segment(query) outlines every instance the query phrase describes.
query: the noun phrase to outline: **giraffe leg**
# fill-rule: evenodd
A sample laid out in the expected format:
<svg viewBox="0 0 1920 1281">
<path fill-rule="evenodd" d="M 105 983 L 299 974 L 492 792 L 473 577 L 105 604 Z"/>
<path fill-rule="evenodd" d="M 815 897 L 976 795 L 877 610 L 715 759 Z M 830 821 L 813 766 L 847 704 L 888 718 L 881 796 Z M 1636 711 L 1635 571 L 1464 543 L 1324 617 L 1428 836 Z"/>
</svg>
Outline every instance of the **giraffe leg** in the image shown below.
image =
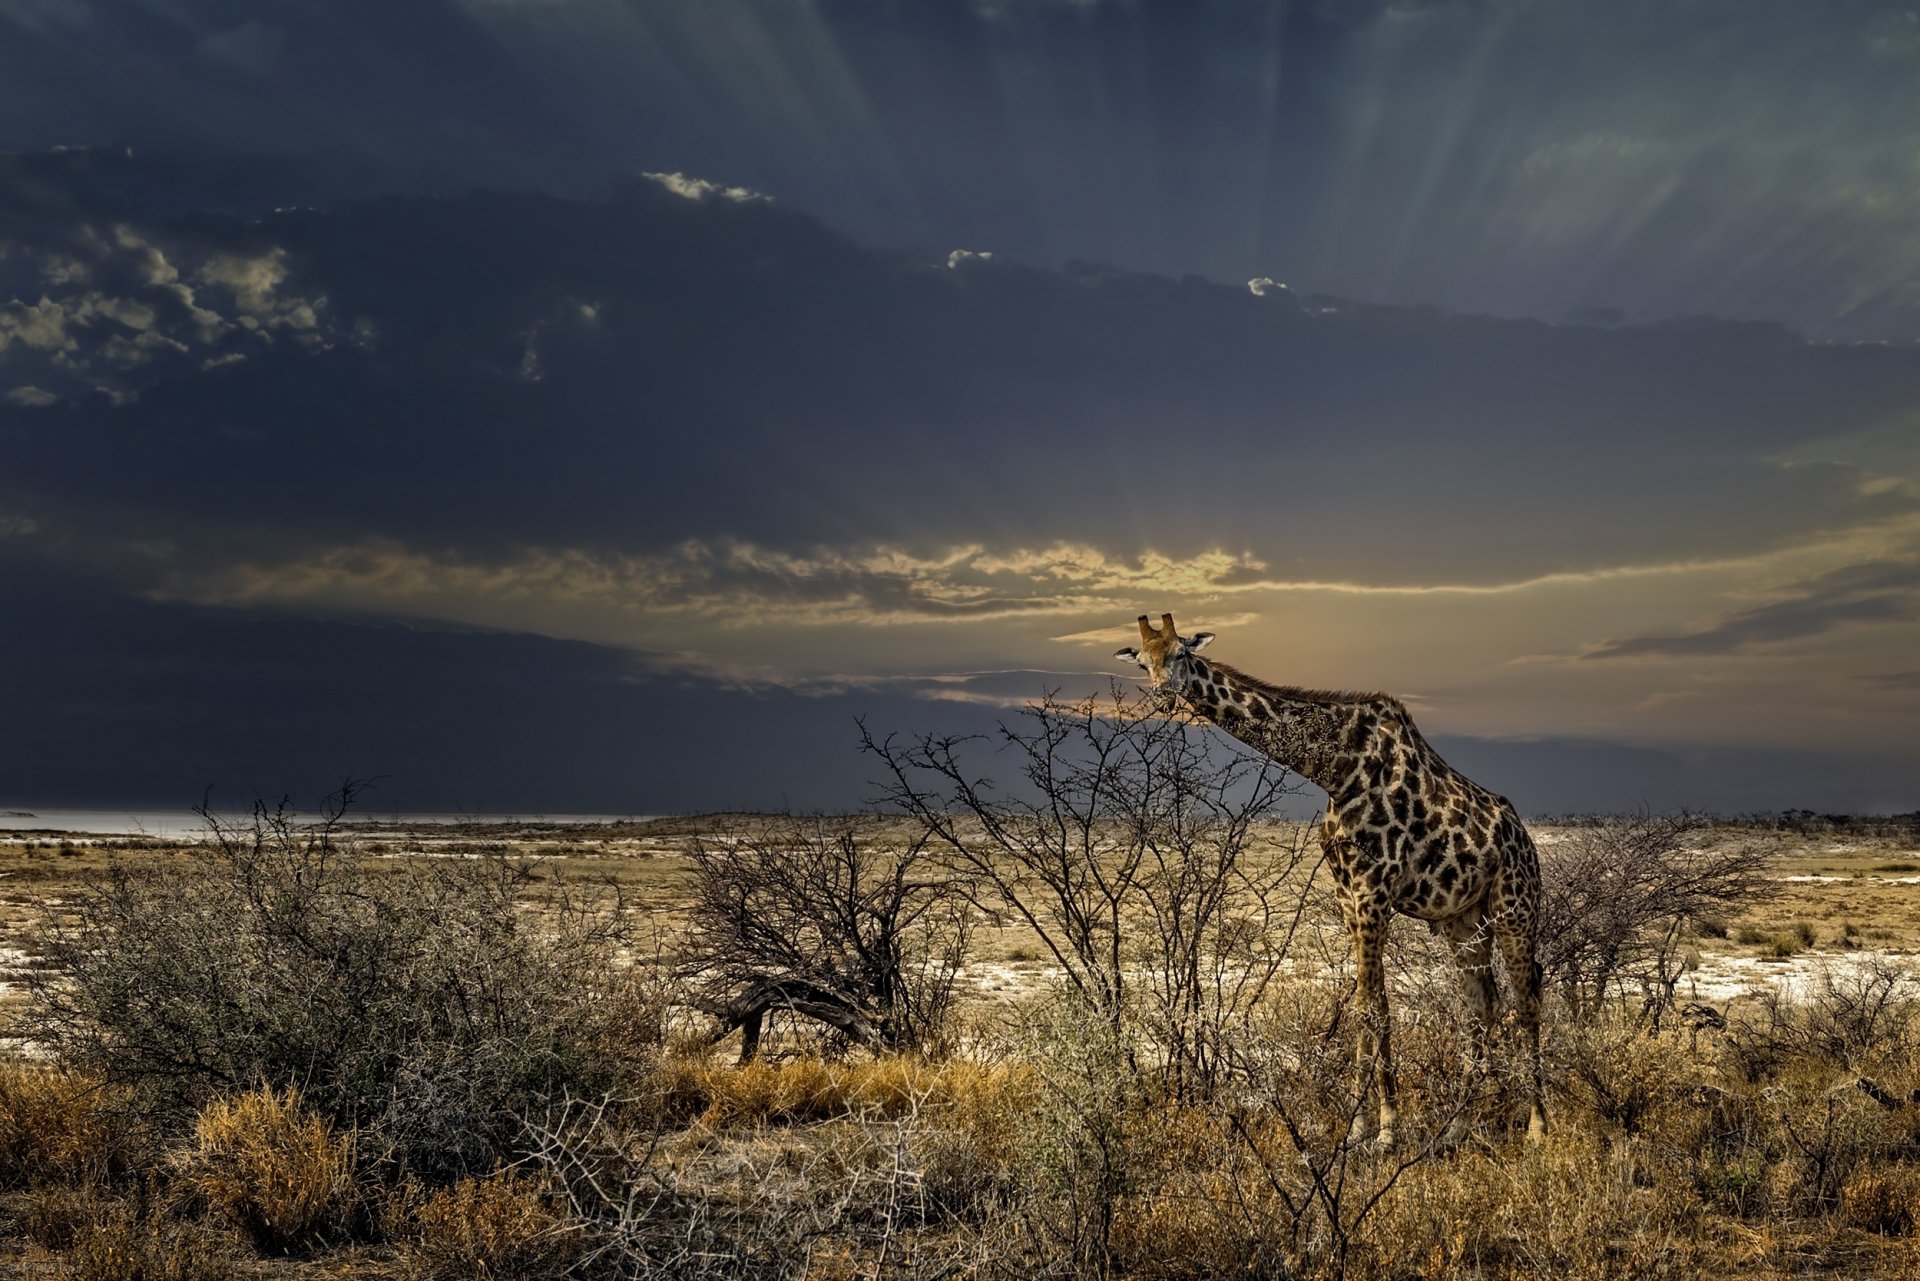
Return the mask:
<svg viewBox="0 0 1920 1281">
<path fill-rule="evenodd" d="M 1499 1003 L 1493 972 L 1494 939 L 1490 924 L 1482 911 L 1441 922 L 1439 928 L 1453 946 L 1463 995 L 1470 1019 L 1470 1043 L 1466 1097 L 1460 1111 L 1453 1117 L 1440 1141 L 1441 1148 L 1450 1148 L 1465 1140 L 1473 1129 L 1477 1110 L 1476 1096 L 1490 1061 L 1491 1036 Z"/>
<path fill-rule="evenodd" d="M 1384 950 L 1392 914 L 1383 894 L 1356 901 L 1353 922 L 1356 962 L 1356 987 L 1360 1009 L 1360 1063 L 1363 1091 L 1352 1137 L 1356 1143 L 1371 1143 L 1390 1150 L 1396 1141 L 1396 1084 L 1391 1055 L 1391 1033 L 1385 979 Z M 1380 1094 L 1377 1128 L 1372 1122 L 1367 1104 L 1374 1086 Z"/>
<path fill-rule="evenodd" d="M 1347 1011 L 1354 1015 L 1355 1034 L 1350 1040 L 1354 1053 L 1349 1065 L 1360 1092 L 1354 1103 L 1346 1143 L 1351 1146 L 1371 1144 L 1377 1133 L 1377 1121 L 1371 1110 L 1374 1088 L 1374 1074 L 1372 1066 L 1373 1045 L 1364 992 L 1356 974 L 1356 981 L 1344 1000 Z M 1336 897 L 1347 936 L 1357 960 L 1360 954 L 1360 919 L 1354 896 L 1350 888 L 1344 886 Z"/>
<path fill-rule="evenodd" d="M 1529 1070 L 1530 1111 L 1528 1133 L 1530 1140 L 1540 1140 L 1546 1132 L 1544 1101 L 1544 1075 L 1541 1055 L 1540 1020 L 1542 970 L 1536 959 L 1537 918 L 1529 912 L 1522 920 L 1500 920 L 1495 927 L 1496 939 L 1513 994 L 1523 1046 L 1528 1056 Z"/>
</svg>

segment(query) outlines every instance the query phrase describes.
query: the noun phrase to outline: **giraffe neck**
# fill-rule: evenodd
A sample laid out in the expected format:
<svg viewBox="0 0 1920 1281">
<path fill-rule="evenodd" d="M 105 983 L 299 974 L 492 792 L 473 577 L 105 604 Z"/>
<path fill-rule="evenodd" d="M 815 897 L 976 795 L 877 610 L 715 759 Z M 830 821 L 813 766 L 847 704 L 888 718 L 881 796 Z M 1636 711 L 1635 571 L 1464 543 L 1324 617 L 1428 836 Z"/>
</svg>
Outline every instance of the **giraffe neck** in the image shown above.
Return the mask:
<svg viewBox="0 0 1920 1281">
<path fill-rule="evenodd" d="M 1322 788 L 1337 803 L 1368 787 L 1372 773 L 1366 765 L 1378 756 L 1382 700 L 1363 696 L 1335 699 L 1253 681 L 1232 669 L 1196 658 L 1190 661 L 1179 692 L 1192 709 L 1244 743 Z"/>
</svg>

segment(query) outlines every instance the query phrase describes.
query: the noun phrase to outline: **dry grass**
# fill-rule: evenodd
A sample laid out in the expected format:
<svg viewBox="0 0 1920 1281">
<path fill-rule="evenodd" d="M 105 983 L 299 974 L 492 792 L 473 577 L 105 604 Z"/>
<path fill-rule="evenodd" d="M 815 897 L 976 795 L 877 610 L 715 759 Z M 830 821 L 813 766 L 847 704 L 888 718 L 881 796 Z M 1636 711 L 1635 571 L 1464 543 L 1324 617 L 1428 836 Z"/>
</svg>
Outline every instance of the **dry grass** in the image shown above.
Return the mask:
<svg viewBox="0 0 1920 1281">
<path fill-rule="evenodd" d="M 1912 1234 L 1920 1208 L 1920 1170 L 1905 1166 L 1891 1167 L 1867 1167 L 1856 1171 L 1843 1184 L 1840 1200 L 1841 1214 L 1848 1223 L 1862 1230 L 1892 1236 L 1904 1237 Z"/>
<path fill-rule="evenodd" d="M 504 1170 L 484 1179 L 464 1178 L 447 1189 L 427 1190 L 413 1184 L 394 1197 L 388 1208 L 389 1235 L 403 1242 L 402 1259 L 409 1275 L 425 1281 L 496 1281 L 553 1276 L 563 1273 L 578 1253 L 581 1232 L 558 1211 L 540 1180 Z"/>
<path fill-rule="evenodd" d="M 1026 1072 L 957 1059 L 935 1063 L 907 1056 L 832 1063 L 809 1055 L 782 1062 L 758 1061 L 739 1067 L 717 1065 L 700 1058 L 672 1061 L 668 1071 L 674 1098 L 702 1101 L 699 1122 L 714 1129 L 769 1125 L 793 1125 L 832 1120 L 856 1113 L 886 1118 L 950 1109 L 968 1112 L 986 1099 L 1031 1088 Z"/>
<path fill-rule="evenodd" d="M 1724 1030 L 1648 1029 L 1625 1013 L 1549 1026 L 1553 1134 L 1533 1147 L 1504 1125 L 1498 1099 L 1476 1138 L 1454 1153 L 1412 1165 L 1363 1158 L 1330 1166 L 1347 1182 L 1335 1214 L 1315 1204 L 1309 1170 L 1274 1105 L 1292 1106 L 1314 1159 L 1329 1151 L 1336 1109 L 1315 1094 L 1346 1071 L 1308 1033 L 1333 1026 L 1333 997 L 1308 984 L 1288 998 L 1311 1008 L 1231 1030 L 1273 1057 L 1262 1070 L 1288 1088 L 1177 1103 L 1141 1084 L 1125 1062 L 1001 1039 L 969 1027 L 975 1060 L 793 1058 L 734 1069 L 690 1048 L 661 994 L 637 986 L 579 1041 L 586 1056 L 629 1065 L 609 1136 L 640 1191 L 630 1223 L 593 1218 L 538 1166 L 395 1190 L 355 1181 L 355 1157 L 372 1170 L 375 1135 L 330 1128 L 289 1092 L 260 1091 L 210 1102 L 171 1163 L 151 1161 L 126 1134 L 120 1097 L 93 1080 L 38 1065 L 0 1065 L 0 1182 L 22 1251 L 56 1251 L 52 1272 L 87 1281 L 352 1271 L 369 1261 L 331 1246 L 383 1226 L 392 1252 L 382 1264 L 420 1278 L 535 1278 L 618 1258 L 630 1276 L 815 1275 L 1250 1276 L 1408 1278 L 1920 1276 L 1920 1105 L 1884 1106 L 1849 1083 L 1868 1075 L 1896 1102 L 1920 1083 L 1920 1027 L 1905 979 L 1890 997 L 1803 980 L 1798 1003 L 1740 998 Z M 1850 969 L 1877 948 L 1920 942 L 1920 887 L 1891 879 L 1920 867 L 1887 843 L 1840 851 L 1808 843 L 1785 854 L 1779 872 L 1843 878 L 1792 883 L 1766 914 L 1717 922 L 1699 945 L 1742 955 L 1847 949 Z M 1462 1052 L 1457 1010 L 1417 993 L 1395 1005 L 1406 1130 L 1415 1143 L 1438 1127 Z M 672 906 L 682 865 L 670 844 L 638 850 L 629 831 L 597 852 L 576 839 L 549 844 L 555 867 L 590 863 Z M 35 891 L 108 859 L 163 868 L 183 857 L 169 850 L 26 850 Z M 258 1251 L 310 1251 L 314 1258 L 237 1262 L 242 1231 Z M 988 955 L 1032 948 L 1018 931 L 990 937 Z M 626 1252 L 586 1259 L 620 1229 Z"/>
<path fill-rule="evenodd" d="M 143 1212 L 132 1202 L 116 1202 L 108 1208 L 102 1217 L 77 1232 L 70 1246 L 59 1256 L 60 1274 L 72 1281 L 225 1281 L 240 1274 L 232 1253 L 222 1238 L 202 1224 L 177 1221 Z"/>
<path fill-rule="evenodd" d="M 181 1182 L 190 1194 L 233 1222 L 263 1251 L 277 1253 L 309 1248 L 344 1234 L 358 1205 L 351 1138 L 336 1137 L 325 1122 L 304 1109 L 296 1090 L 259 1089 L 232 1099 L 215 1100 L 200 1113 L 195 1125 L 193 1147 L 185 1156 Z"/>
<path fill-rule="evenodd" d="M 124 1171 L 133 1157 L 133 1142 L 124 1115 L 116 1115 L 110 1108 L 113 1096 L 97 1079 L 37 1064 L 0 1060 L 0 1187 L 22 1187 L 49 1181 L 84 1184 L 106 1179 Z"/>
<path fill-rule="evenodd" d="M 1663 1184 L 1651 1171 L 1645 1144 L 1598 1142 L 1592 1134 L 1561 1134 L 1537 1146 L 1491 1154 L 1476 1151 L 1411 1171 L 1383 1205 L 1360 1272 L 1392 1276 L 1395 1258 L 1411 1261 L 1422 1277 L 1684 1277 L 1701 1275 L 1714 1253 L 1715 1233 L 1700 1202 Z"/>
</svg>

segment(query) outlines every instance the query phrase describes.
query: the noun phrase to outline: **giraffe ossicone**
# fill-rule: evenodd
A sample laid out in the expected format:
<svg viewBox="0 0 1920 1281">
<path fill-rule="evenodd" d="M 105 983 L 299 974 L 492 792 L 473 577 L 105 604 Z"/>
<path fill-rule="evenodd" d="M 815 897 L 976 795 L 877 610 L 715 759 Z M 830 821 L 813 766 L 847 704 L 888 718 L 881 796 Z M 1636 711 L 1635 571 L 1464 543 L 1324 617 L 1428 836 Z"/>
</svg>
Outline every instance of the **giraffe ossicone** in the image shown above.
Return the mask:
<svg viewBox="0 0 1920 1281">
<path fill-rule="evenodd" d="M 1539 1019 L 1542 974 L 1537 959 L 1541 881 L 1535 845 L 1511 804 L 1453 769 L 1426 743 L 1401 700 L 1382 693 L 1320 690 L 1270 684 L 1198 655 L 1214 634 L 1180 637 L 1169 613 L 1156 630 L 1144 613 L 1138 619 L 1141 645 L 1118 650 L 1114 656 L 1141 665 L 1156 700 L 1183 702 L 1197 715 L 1325 790 L 1329 804 L 1319 835 L 1356 956 L 1356 988 L 1363 1010 L 1360 1057 L 1381 1097 L 1377 1123 L 1362 1101 L 1355 1138 L 1393 1146 L 1397 1109 L 1384 965 L 1388 929 L 1395 913 L 1421 918 L 1452 943 L 1473 1025 L 1475 1076 L 1484 1071 L 1497 1008 L 1495 953 L 1504 969 L 1530 1064 L 1530 1136 L 1545 1133 Z M 1462 1138 L 1470 1122 L 1464 1112 L 1448 1127 L 1447 1142 Z"/>
</svg>

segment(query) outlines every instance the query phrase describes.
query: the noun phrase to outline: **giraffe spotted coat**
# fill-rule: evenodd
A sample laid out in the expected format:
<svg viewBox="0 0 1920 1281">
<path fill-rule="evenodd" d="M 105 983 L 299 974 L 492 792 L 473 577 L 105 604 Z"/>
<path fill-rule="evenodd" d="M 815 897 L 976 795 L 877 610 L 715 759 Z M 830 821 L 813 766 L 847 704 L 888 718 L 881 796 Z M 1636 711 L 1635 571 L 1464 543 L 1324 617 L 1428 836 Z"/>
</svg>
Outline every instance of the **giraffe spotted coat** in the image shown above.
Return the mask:
<svg viewBox="0 0 1920 1281">
<path fill-rule="evenodd" d="M 1539 928 L 1540 872 L 1534 844 L 1510 803 L 1457 772 L 1425 741 L 1402 702 L 1386 694 L 1325 691 L 1273 685 L 1197 655 L 1212 634 L 1180 638 L 1167 614 L 1160 630 L 1139 618 L 1143 647 L 1118 652 L 1148 670 L 1156 697 L 1183 701 L 1193 712 L 1324 789 L 1329 799 L 1320 839 L 1355 949 L 1357 990 L 1363 1005 L 1362 1055 L 1371 1059 L 1382 1099 L 1377 1128 L 1363 1110 L 1357 1125 L 1361 1137 L 1394 1142 L 1395 1094 L 1383 959 L 1388 927 L 1395 913 L 1418 917 L 1452 942 L 1474 1027 L 1474 1072 L 1482 1071 L 1498 1003 L 1494 977 L 1495 953 L 1506 972 L 1532 1068 L 1530 1133 L 1544 1131 L 1539 1039 L 1540 971 L 1535 956 Z M 1457 1139 L 1468 1123 L 1463 1113 L 1450 1132 Z"/>
</svg>

